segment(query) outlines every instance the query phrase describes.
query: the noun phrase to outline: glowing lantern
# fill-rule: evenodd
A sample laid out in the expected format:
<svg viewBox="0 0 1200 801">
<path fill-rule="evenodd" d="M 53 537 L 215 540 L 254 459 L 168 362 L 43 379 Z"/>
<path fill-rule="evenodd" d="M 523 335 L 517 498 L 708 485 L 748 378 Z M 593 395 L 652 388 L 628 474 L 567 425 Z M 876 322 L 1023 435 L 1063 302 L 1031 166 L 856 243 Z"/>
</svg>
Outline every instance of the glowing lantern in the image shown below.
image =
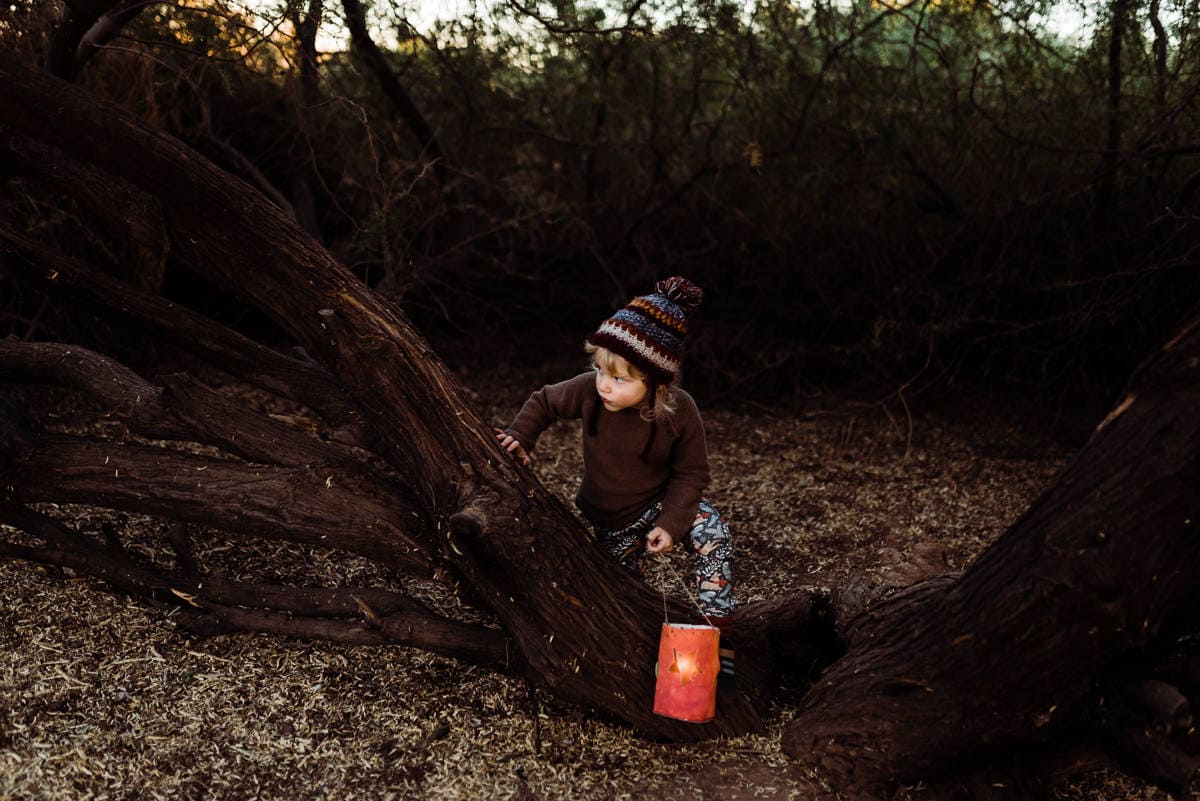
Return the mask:
<svg viewBox="0 0 1200 801">
<path fill-rule="evenodd" d="M 657 677 L 653 710 L 655 714 L 691 722 L 707 722 L 715 716 L 716 686 L 720 666 L 718 653 L 719 629 L 706 625 L 663 623 L 658 656 Z"/>
</svg>

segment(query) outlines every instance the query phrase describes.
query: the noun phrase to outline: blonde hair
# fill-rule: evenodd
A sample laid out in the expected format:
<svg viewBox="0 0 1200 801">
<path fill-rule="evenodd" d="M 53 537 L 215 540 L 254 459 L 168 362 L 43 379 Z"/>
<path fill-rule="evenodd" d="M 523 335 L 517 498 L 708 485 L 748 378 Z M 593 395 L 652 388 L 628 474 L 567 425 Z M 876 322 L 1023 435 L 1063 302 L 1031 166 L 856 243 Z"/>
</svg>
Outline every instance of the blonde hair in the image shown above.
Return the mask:
<svg viewBox="0 0 1200 801">
<path fill-rule="evenodd" d="M 584 350 L 592 357 L 592 363 L 608 373 L 613 374 L 625 373 L 638 380 L 647 381 L 648 377 L 644 372 L 623 357 L 605 348 L 587 343 Z M 676 375 L 670 384 L 656 386 L 653 403 L 644 403 L 639 412 L 640 416 L 648 422 L 675 413 L 677 406 L 678 375 Z"/>
</svg>

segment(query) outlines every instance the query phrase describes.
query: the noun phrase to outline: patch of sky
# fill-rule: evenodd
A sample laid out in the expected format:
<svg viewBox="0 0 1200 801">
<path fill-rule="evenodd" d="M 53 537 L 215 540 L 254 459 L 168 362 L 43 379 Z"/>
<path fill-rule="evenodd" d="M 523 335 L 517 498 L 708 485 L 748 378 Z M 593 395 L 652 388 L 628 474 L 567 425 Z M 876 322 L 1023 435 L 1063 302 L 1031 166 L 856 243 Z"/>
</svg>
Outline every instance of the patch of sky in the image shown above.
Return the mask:
<svg viewBox="0 0 1200 801">
<path fill-rule="evenodd" d="M 545 32 L 545 25 L 594 30 L 618 28 L 627 24 L 630 2 L 579 2 L 575 21 L 562 21 L 555 9 L 556 3 L 540 0 L 409 0 L 402 2 L 378 1 L 371 12 L 372 32 L 382 46 L 396 45 L 405 28 L 425 36 L 452 37 L 459 28 L 454 23 L 471 19 L 492 20 L 510 36 L 527 32 L 532 39 Z M 1046 30 L 1070 41 L 1081 43 L 1091 36 L 1101 22 L 1105 4 L 1069 1 L 1043 3 L 1021 15 L 1022 24 L 1032 29 Z M 660 29 L 679 24 L 700 24 L 718 0 L 650 0 L 638 4 L 632 24 Z M 321 52 L 334 52 L 347 49 L 349 36 L 340 19 L 340 10 L 336 2 L 327 2 L 318 44 Z M 277 20 L 283 15 L 283 2 L 279 0 L 240 0 L 248 11 L 262 19 Z M 777 4 L 779 0 L 732 0 L 719 4 L 750 22 L 756 10 Z M 820 0 L 847 9 L 868 2 L 874 7 L 920 6 L 928 0 Z M 800 14 L 815 3 L 807 1 L 792 4 Z M 1006 4 L 1000 3 L 996 9 L 1003 10 Z"/>
</svg>

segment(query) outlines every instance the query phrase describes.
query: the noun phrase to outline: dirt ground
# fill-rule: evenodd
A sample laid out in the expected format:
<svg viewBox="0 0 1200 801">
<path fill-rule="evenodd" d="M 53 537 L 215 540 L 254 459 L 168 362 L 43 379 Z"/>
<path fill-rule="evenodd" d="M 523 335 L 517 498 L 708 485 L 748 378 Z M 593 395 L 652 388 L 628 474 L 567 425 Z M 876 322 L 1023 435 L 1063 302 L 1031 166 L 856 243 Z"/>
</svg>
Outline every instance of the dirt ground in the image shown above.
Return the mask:
<svg viewBox="0 0 1200 801">
<path fill-rule="evenodd" d="M 779 732 L 792 715 L 786 698 L 772 710 L 769 730 L 761 735 L 688 746 L 648 744 L 626 728 L 556 704 L 523 682 L 403 648 L 349 647 L 242 635 L 199 639 L 175 631 L 169 609 L 105 593 L 93 581 L 10 560 L 0 563 L 0 799 L 538 799 L 810 799 L 822 794 L 822 780 L 790 764 L 779 750 Z M 856 573 L 896 579 L 914 563 L 960 569 L 1010 524 L 1067 463 L 1073 451 L 1056 440 L 1050 413 L 1006 403 L 962 400 L 951 410 L 921 410 L 910 418 L 902 406 L 815 400 L 799 415 L 759 408 L 706 410 L 714 477 L 709 497 L 730 520 L 735 532 L 740 601 L 753 601 L 812 586 L 832 586 Z M 536 452 L 539 474 L 555 491 L 572 498 L 579 471 L 576 427 L 564 426 L 548 433 Z M 1062 801 L 1168 798 L 1165 794 L 1117 775 L 1079 776 L 1056 791 Z M 467 375 L 481 409 L 497 424 L 508 421 L 531 385 L 490 379 L 487 386 Z M 369 580 L 373 567 L 308 553 L 305 568 L 332 584 Z M 64 508 L 56 511 L 86 525 L 105 516 L 95 510 Z M 266 544 L 251 560 L 268 565 L 278 555 Z M 125 525 L 153 529 L 159 522 L 132 518 Z"/>
</svg>

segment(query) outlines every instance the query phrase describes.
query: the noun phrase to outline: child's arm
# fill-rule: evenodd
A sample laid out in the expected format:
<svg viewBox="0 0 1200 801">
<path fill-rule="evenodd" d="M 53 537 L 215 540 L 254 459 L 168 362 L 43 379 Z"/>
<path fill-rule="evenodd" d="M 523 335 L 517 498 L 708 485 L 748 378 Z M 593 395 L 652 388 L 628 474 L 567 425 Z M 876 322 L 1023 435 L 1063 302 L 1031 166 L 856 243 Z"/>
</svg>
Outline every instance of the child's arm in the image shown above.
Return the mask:
<svg viewBox="0 0 1200 801">
<path fill-rule="evenodd" d="M 497 438 L 503 448 L 524 463 L 528 463 L 538 437 L 557 420 L 578 418 L 582 416 L 583 402 L 591 394 L 595 394 L 595 384 L 594 373 L 589 372 L 563 382 L 543 387 L 530 395 L 512 422 L 506 429 L 497 431 Z"/>
<path fill-rule="evenodd" d="M 710 473 L 705 434 L 698 410 L 690 397 L 680 392 L 680 407 L 673 417 L 679 426 L 679 438 L 673 446 L 671 466 L 672 474 L 662 499 L 663 509 L 656 521 L 657 527 L 671 539 L 671 543 L 659 550 L 669 550 L 671 544 L 679 542 L 690 529 L 696 517 L 699 503 L 710 480 Z M 648 536 L 648 548 L 652 545 Z M 657 540 L 663 542 L 661 535 Z"/>
</svg>

